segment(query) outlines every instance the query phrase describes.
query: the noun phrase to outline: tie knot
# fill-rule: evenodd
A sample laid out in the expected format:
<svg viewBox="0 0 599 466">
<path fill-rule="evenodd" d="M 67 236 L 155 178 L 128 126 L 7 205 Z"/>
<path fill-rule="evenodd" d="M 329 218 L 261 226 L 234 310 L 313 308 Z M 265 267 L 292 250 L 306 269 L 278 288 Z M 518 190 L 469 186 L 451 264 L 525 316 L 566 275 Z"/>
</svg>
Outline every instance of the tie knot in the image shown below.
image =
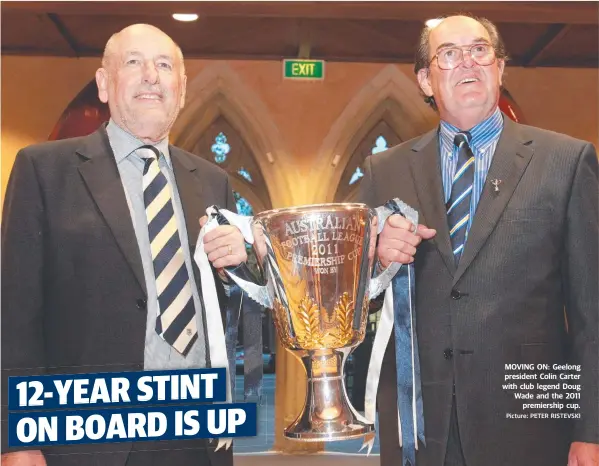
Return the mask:
<svg viewBox="0 0 599 466">
<path fill-rule="evenodd" d="M 158 160 L 159 155 L 159 151 L 153 146 L 149 145 L 145 145 L 140 147 L 136 150 L 137 154 L 143 159 L 145 163 L 143 171 L 144 177 L 148 172 L 153 162 Z"/>
<path fill-rule="evenodd" d="M 156 147 L 149 145 L 145 145 L 138 148 L 137 152 L 140 157 L 144 159 L 158 159 L 160 153 Z"/>
<path fill-rule="evenodd" d="M 457 132 L 454 138 L 454 145 L 460 148 L 464 143 L 469 144 L 471 139 L 471 136 L 469 132 L 465 131 L 465 132 Z"/>
</svg>

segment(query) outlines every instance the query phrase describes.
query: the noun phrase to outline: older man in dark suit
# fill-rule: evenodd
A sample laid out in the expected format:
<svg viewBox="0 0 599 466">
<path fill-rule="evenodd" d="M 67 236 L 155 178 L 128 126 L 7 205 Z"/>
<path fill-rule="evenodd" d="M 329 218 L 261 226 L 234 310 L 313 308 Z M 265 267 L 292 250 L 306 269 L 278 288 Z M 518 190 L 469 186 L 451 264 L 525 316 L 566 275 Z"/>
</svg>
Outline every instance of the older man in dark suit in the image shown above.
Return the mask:
<svg viewBox="0 0 599 466">
<path fill-rule="evenodd" d="M 235 203 L 226 173 L 200 158 L 168 144 L 168 134 L 185 100 L 186 78 L 181 50 L 165 33 L 149 25 L 133 25 L 114 35 L 107 43 L 102 65 L 95 75 L 101 100 L 108 103 L 112 120 L 90 136 L 25 147 L 17 156 L 7 191 L 2 226 L 2 357 L 3 385 L 8 375 L 190 368 L 210 366 L 216 358 L 209 350 L 212 337 L 199 286 L 199 274 L 192 257 L 205 208 L 215 204 L 235 210 Z M 232 465 L 231 449 L 215 451 L 215 443 L 197 440 L 189 441 L 56 447 L 38 451 L 7 452 L 3 443 L 2 465 L 10 466 L 70 465 L 75 466 Z M 226 297 L 222 267 L 238 265 L 247 259 L 243 238 L 237 227 L 221 226 L 205 235 L 205 249 L 214 269 L 221 301 Z"/>
<path fill-rule="evenodd" d="M 420 441 L 416 457 L 417 466 L 595 466 L 599 465 L 598 347 L 598 201 L 597 156 L 593 145 L 564 135 L 514 123 L 499 112 L 498 103 L 506 55 L 495 26 L 486 20 L 454 15 L 423 31 L 415 69 L 422 92 L 440 113 L 441 125 L 426 135 L 367 159 L 360 199 L 375 207 L 396 196 L 419 211 L 422 224 L 415 227 L 398 214 L 388 218 L 376 248 L 381 267 L 393 262 L 414 263 L 416 276 L 416 317 L 426 446 Z M 522 401 L 503 388 L 507 364 L 562 365 L 551 372 L 580 375 L 579 410 L 547 411 L 549 418 L 514 418 L 513 414 L 539 412 L 543 409 L 522 410 Z M 395 353 L 393 344 L 389 344 L 384 356 L 378 400 L 380 421 L 381 465 L 401 465 L 397 410 L 386 407 L 395 405 L 397 396 L 396 361 L 408 355 Z M 580 416 L 572 419 L 557 419 L 550 415 L 557 412 Z"/>
</svg>

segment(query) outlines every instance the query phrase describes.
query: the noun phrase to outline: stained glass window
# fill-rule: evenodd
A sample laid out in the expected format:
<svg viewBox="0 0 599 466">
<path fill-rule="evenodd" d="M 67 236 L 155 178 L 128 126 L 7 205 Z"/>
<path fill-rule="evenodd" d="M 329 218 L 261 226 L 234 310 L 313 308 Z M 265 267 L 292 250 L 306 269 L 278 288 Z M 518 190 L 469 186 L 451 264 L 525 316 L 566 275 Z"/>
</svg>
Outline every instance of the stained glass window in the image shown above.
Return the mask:
<svg viewBox="0 0 599 466">
<path fill-rule="evenodd" d="M 236 203 L 238 213 L 242 215 L 250 216 L 254 215 L 252 206 L 245 198 L 241 196 L 238 192 L 235 191 L 233 192 Z"/>
<path fill-rule="evenodd" d="M 388 149 L 387 141 L 383 135 L 379 135 L 381 136 L 378 136 L 375 142 L 375 146 L 372 148 L 371 153 L 373 155 L 384 151 Z"/>
<path fill-rule="evenodd" d="M 215 161 L 218 163 L 222 163 L 226 160 L 227 156 L 230 151 L 230 146 L 227 142 L 227 137 L 222 131 L 215 137 L 215 143 L 211 147 L 211 151 L 213 152 Z"/>
<path fill-rule="evenodd" d="M 242 167 L 237 171 L 239 172 L 237 173 L 250 182 L 252 182 L 252 178 L 248 170 L 243 167 Z"/>
<path fill-rule="evenodd" d="M 364 175 L 360 168 L 361 167 L 357 167 L 349 182 L 350 185 L 354 184 L 357 181 Z"/>
<path fill-rule="evenodd" d="M 211 163 L 220 167 L 228 173 L 231 189 L 236 192 L 234 200 L 236 206 L 241 214 L 251 215 L 271 208 L 270 197 L 263 177 L 252 150 L 244 140 L 242 134 L 226 120 L 225 116 L 219 115 L 204 132 L 193 148 L 192 152 L 207 160 Z"/>
<path fill-rule="evenodd" d="M 356 138 L 350 142 L 346 150 L 350 152 L 351 154 L 342 174 L 340 183 L 334 197 L 334 202 L 356 202 L 359 191 L 357 188 L 365 177 L 364 163 L 367 157 L 372 156 L 376 157 L 380 154 L 392 147 L 402 142 L 394 128 L 385 118 L 381 118 L 376 124 L 374 124 L 366 134 L 360 138 Z M 390 108 L 384 111 L 389 111 L 393 106 L 384 105 Z M 383 116 L 388 115 L 385 112 Z"/>
</svg>

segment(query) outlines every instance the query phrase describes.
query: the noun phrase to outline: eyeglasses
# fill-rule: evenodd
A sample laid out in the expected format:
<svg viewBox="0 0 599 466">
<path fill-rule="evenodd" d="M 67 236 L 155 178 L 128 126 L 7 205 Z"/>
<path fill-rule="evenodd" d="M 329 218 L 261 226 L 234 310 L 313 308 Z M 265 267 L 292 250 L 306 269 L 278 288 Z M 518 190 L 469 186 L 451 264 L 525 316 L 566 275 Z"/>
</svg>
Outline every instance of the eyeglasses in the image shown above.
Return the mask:
<svg viewBox="0 0 599 466">
<path fill-rule="evenodd" d="M 470 46 L 462 47 L 451 47 L 443 49 L 433 56 L 429 64 L 436 58 L 439 68 L 443 70 L 451 70 L 457 68 L 464 60 L 464 52 L 468 52 L 474 62 L 482 66 L 488 66 L 495 62 L 496 57 L 494 49 L 490 44 L 479 43 Z"/>
</svg>

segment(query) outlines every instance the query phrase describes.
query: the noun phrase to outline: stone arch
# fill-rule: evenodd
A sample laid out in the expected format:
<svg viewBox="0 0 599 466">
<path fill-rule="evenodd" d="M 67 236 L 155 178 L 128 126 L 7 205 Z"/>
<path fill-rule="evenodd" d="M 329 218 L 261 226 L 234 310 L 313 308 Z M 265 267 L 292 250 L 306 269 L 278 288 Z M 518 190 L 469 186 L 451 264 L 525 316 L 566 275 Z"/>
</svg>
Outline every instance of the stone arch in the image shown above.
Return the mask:
<svg viewBox="0 0 599 466">
<path fill-rule="evenodd" d="M 171 132 L 171 143 L 191 152 L 197 141 L 210 125 L 221 116 L 229 122 L 241 136 L 252 152 L 266 184 L 266 190 L 273 205 L 284 203 L 288 188 L 280 168 L 282 160 L 287 156 L 281 135 L 268 110 L 256 92 L 248 87 L 226 62 L 217 62 L 207 66 L 188 84 L 186 102 Z M 258 200 L 245 191 L 250 202 Z M 257 207 L 266 207 L 258 202 Z M 236 181 L 232 180 L 234 190 Z"/>
<path fill-rule="evenodd" d="M 418 85 L 401 71 L 397 65 L 387 65 L 372 80 L 368 82 L 348 104 L 332 126 L 319 149 L 318 166 L 314 167 L 313 174 L 320 189 L 319 197 L 329 202 L 333 201 L 339 182 L 352 154 L 357 146 L 375 124 L 383 118 L 389 123 L 402 141 L 408 140 L 424 133 L 438 123 L 438 118 L 434 111 L 423 102 Z M 334 170 L 330 170 L 330 165 L 334 165 Z"/>
</svg>

